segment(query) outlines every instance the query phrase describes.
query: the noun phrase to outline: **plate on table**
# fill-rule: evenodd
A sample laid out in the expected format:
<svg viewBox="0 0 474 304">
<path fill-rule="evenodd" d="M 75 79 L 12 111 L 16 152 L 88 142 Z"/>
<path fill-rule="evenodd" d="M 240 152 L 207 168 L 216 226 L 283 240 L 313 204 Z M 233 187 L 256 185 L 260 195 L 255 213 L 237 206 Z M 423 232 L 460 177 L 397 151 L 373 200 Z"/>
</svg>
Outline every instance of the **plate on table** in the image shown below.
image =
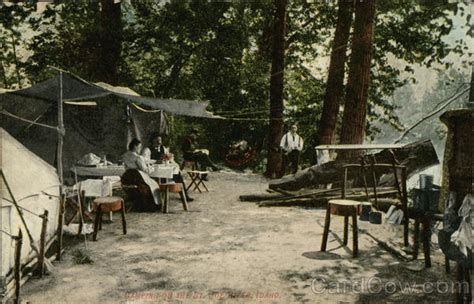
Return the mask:
<svg viewBox="0 0 474 304">
<path fill-rule="evenodd" d="M 147 164 L 154 164 L 158 161 L 157 160 L 151 159 L 149 160 L 145 160 Z"/>
</svg>

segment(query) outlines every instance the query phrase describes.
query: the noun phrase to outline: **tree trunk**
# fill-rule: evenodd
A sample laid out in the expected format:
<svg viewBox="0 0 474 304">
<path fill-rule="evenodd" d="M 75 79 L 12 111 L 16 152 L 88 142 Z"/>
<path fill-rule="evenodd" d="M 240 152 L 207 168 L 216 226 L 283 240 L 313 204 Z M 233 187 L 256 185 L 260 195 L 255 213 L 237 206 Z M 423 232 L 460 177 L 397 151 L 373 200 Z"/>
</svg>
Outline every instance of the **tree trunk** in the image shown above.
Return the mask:
<svg viewBox="0 0 474 304">
<path fill-rule="evenodd" d="M 347 58 L 347 46 L 352 22 L 353 8 L 353 2 L 345 0 L 338 0 L 338 16 L 330 60 L 326 90 L 321 118 L 320 118 L 316 141 L 317 145 L 328 144 L 334 144 L 336 137 L 336 126 L 339 109 L 340 101 L 343 96 L 344 71 Z"/>
<path fill-rule="evenodd" d="M 341 144 L 362 144 L 364 139 L 366 123 L 366 117 L 368 92 L 370 77 L 372 55 L 375 9 L 375 0 L 367 0 L 362 2 L 357 1 L 355 5 L 355 10 L 354 31 L 351 48 L 351 56 L 350 60 L 348 82 L 346 90 L 346 95 L 342 125 L 341 140 Z M 338 157 L 347 159 L 356 157 L 359 152 L 348 151 L 345 153 L 339 153 Z"/>
<path fill-rule="evenodd" d="M 15 37 L 15 35 L 12 30 L 11 39 L 12 37 L 12 43 L 13 55 L 15 66 L 15 71 L 17 79 L 18 87 L 19 88 L 21 89 L 22 87 L 21 83 L 21 79 L 19 67 L 19 62 L 17 54 L 16 44 L 17 44 Z"/>
<path fill-rule="evenodd" d="M 265 174 L 268 177 L 280 177 L 282 173 L 282 157 L 279 149 L 279 145 L 283 132 L 283 92 L 284 70 L 285 42 L 286 14 L 287 0 L 274 0 L 275 8 L 273 31 L 272 61 L 270 85 L 270 126 L 268 142 L 268 157 L 267 168 Z"/>
<path fill-rule="evenodd" d="M 121 5 L 120 3 L 114 3 L 114 0 L 101 0 L 101 35 L 99 60 L 97 68 L 97 80 L 103 81 L 113 85 L 116 85 L 118 81 L 118 77 L 117 72 L 120 59 L 122 39 Z"/>
</svg>

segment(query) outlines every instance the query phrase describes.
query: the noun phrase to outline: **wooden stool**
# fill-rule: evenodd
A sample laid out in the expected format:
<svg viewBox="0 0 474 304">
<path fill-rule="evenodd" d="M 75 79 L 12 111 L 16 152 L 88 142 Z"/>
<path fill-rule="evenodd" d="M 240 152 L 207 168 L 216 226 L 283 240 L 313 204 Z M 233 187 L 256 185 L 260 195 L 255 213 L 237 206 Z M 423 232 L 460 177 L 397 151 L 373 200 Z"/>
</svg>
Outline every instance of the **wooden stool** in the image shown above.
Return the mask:
<svg viewBox="0 0 474 304">
<path fill-rule="evenodd" d="M 94 223 L 93 241 L 97 241 L 97 236 L 98 230 L 102 230 L 102 212 L 110 212 L 121 211 L 123 231 L 123 235 L 127 233 L 126 229 L 125 208 L 124 202 L 122 198 L 118 197 L 99 197 L 101 198 L 96 198 L 93 202 L 92 206 L 94 211 L 96 211 L 96 215 Z"/>
<path fill-rule="evenodd" d="M 195 170 L 197 169 L 197 165 L 195 161 L 187 160 L 183 160 L 183 161 L 180 167 L 180 170 L 182 170 L 187 167 L 190 168 L 192 169 L 190 170 Z"/>
<path fill-rule="evenodd" d="M 330 225 L 331 215 L 335 215 L 344 216 L 344 235 L 343 242 L 346 246 L 348 242 L 348 229 L 349 217 L 352 217 L 353 233 L 353 257 L 358 257 L 358 237 L 357 218 L 360 202 L 350 200 L 340 199 L 336 200 L 330 200 L 327 206 L 323 236 L 321 247 L 321 251 L 326 251 L 326 248 Z"/>
<path fill-rule="evenodd" d="M 163 213 L 168 213 L 169 192 L 178 193 L 180 194 L 181 199 L 184 211 L 188 211 L 188 207 L 185 193 L 184 192 L 184 188 L 182 183 L 177 183 L 171 182 L 173 183 L 164 183 L 160 184 L 160 192 L 163 192 L 162 208 L 161 209 Z"/>
<path fill-rule="evenodd" d="M 203 171 L 193 170 L 188 172 L 189 177 L 190 175 L 191 181 L 186 190 L 189 190 L 194 184 L 194 188 L 193 191 L 198 190 L 201 194 L 202 192 L 200 186 L 203 186 L 207 193 L 209 191 L 207 187 L 204 182 L 204 175 L 206 175 L 210 172 L 206 171 Z"/>
</svg>

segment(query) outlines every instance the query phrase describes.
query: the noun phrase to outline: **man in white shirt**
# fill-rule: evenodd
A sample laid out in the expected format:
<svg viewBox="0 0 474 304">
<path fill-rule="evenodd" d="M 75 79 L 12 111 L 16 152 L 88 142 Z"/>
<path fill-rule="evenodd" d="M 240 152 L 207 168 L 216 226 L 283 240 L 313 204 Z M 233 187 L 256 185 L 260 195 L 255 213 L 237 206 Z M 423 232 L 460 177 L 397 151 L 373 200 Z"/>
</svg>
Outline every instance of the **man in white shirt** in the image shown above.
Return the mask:
<svg viewBox="0 0 474 304">
<path fill-rule="evenodd" d="M 284 154 L 283 157 L 283 172 L 287 171 L 285 170 L 289 163 L 291 167 L 291 173 L 294 174 L 298 171 L 299 156 L 301 151 L 302 151 L 304 142 L 302 138 L 297 134 L 297 125 L 292 125 L 290 131 L 285 134 L 281 139 L 280 146 Z"/>
</svg>

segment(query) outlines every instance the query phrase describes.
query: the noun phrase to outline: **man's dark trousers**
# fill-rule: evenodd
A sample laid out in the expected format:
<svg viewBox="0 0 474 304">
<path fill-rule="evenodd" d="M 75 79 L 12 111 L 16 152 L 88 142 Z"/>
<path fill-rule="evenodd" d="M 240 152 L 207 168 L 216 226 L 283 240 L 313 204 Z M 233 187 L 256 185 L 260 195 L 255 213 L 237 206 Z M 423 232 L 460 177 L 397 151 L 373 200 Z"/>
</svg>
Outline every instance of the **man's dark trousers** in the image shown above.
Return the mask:
<svg viewBox="0 0 474 304">
<path fill-rule="evenodd" d="M 284 155 L 284 160 L 283 169 L 285 173 L 286 169 L 288 166 L 289 165 L 291 169 L 291 173 L 294 174 L 297 172 L 298 168 L 299 161 L 300 151 L 295 149 L 296 150 L 293 150 L 286 155 Z"/>
</svg>

